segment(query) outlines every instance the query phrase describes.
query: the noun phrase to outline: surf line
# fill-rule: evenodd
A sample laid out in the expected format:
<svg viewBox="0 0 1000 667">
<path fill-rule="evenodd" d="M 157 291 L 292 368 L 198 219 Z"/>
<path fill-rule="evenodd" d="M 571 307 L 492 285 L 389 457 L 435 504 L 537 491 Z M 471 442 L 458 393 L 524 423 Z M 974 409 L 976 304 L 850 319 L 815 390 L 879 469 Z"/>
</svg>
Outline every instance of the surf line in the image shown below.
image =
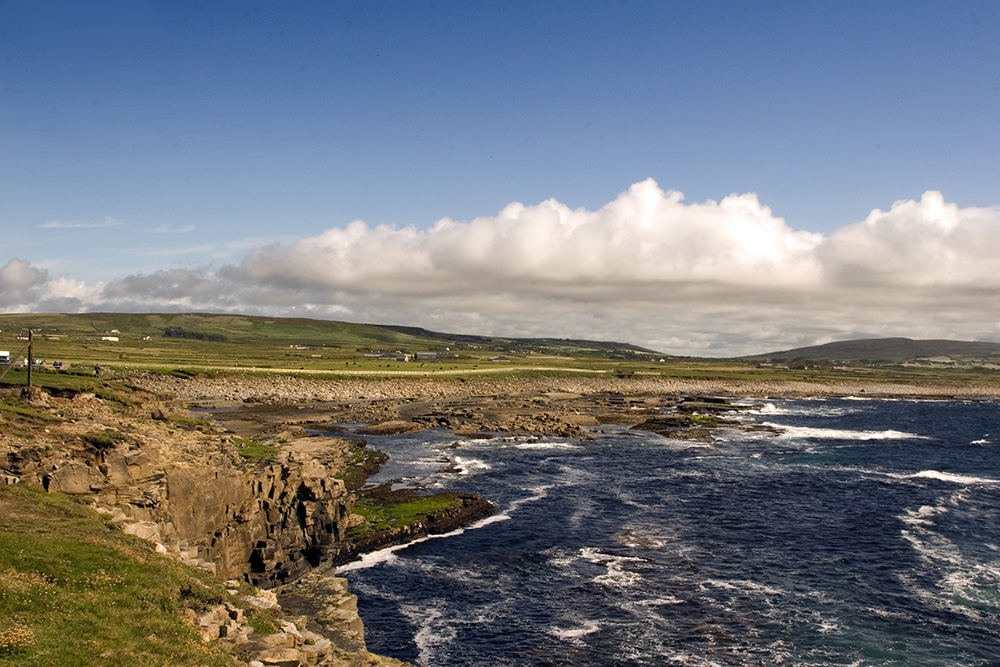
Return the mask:
<svg viewBox="0 0 1000 667">
<path fill-rule="evenodd" d="M 466 526 L 444 533 L 423 536 L 404 543 L 388 547 L 362 555 L 360 559 L 335 567 L 336 574 L 369 568 L 382 563 L 390 563 L 397 560 L 396 552 L 406 549 L 414 545 L 431 540 L 458 536 L 469 530 L 475 530 L 497 522 L 505 521 L 511 518 L 510 513 L 526 503 L 540 500 L 546 496 L 550 485 L 529 489 L 535 493 L 525 498 L 512 501 L 504 512 L 487 517 Z"/>
</svg>

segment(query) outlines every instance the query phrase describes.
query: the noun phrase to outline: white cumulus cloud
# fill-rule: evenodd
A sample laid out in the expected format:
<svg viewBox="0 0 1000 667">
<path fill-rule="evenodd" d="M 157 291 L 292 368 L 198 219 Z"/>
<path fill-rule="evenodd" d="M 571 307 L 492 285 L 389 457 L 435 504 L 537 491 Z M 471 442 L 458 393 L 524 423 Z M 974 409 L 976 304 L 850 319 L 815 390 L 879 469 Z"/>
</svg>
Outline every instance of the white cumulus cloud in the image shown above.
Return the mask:
<svg viewBox="0 0 1000 667">
<path fill-rule="evenodd" d="M 829 280 L 834 283 L 900 287 L 967 286 L 971 288 L 1000 287 L 1000 211 L 994 208 L 959 208 L 955 203 L 947 203 L 939 191 L 927 191 L 919 201 L 907 200 L 895 202 L 889 211 L 874 209 L 864 221 L 839 229 L 823 244 L 820 255 L 829 274 Z"/>
<path fill-rule="evenodd" d="M 534 204 L 511 203 L 495 215 L 461 221 L 445 218 L 426 229 L 355 221 L 310 237 L 243 250 L 243 261 L 213 270 L 160 269 L 91 287 L 65 278 L 60 284 L 23 260 L 12 260 L 0 272 L 0 292 L 4 304 L 62 304 L 63 309 L 192 310 L 317 317 L 415 325 L 446 331 L 507 335 L 577 337 L 622 340 L 682 354 L 735 355 L 860 336 L 895 336 L 1000 339 L 1000 209 L 960 207 L 931 190 L 917 200 L 904 200 L 826 235 L 796 229 L 751 194 L 734 194 L 717 201 L 688 203 L 680 192 L 662 190 L 652 179 L 636 183 L 599 210 L 573 209 L 553 199 Z"/>
<path fill-rule="evenodd" d="M 268 284 L 387 294 L 457 294 L 511 292 L 575 294 L 597 298 L 611 288 L 610 298 L 617 298 L 620 287 L 644 289 L 675 283 L 704 282 L 769 286 L 792 285 L 815 282 L 821 274 L 813 252 L 823 239 L 820 235 L 794 230 L 751 195 L 732 195 L 720 201 L 686 205 L 680 192 L 664 192 L 653 180 L 638 183 L 600 210 L 572 209 L 552 199 L 530 206 L 513 202 L 496 215 L 465 222 L 443 219 L 427 230 L 385 225 L 370 227 L 360 220 L 287 245 L 262 248 L 250 253 L 240 266 L 249 280 Z"/>
<path fill-rule="evenodd" d="M 33 267 L 28 261 L 17 258 L 13 258 L 0 268 L 0 293 L 17 290 L 23 290 L 43 284 L 46 280 L 48 275 L 45 270 Z"/>
</svg>

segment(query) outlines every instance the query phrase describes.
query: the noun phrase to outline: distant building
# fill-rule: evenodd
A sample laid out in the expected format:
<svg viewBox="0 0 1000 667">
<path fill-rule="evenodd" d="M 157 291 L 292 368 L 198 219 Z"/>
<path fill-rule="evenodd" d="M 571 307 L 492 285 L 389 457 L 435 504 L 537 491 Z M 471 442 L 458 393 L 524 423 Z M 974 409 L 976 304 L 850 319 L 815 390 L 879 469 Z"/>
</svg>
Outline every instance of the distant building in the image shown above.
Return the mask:
<svg viewBox="0 0 1000 667">
<path fill-rule="evenodd" d="M 432 360 L 437 359 L 439 353 L 427 351 L 429 352 L 417 352 L 413 355 L 416 360 Z"/>
<path fill-rule="evenodd" d="M 119 342 L 119 337 L 117 336 L 102 336 L 101 339 L 102 341 L 115 342 Z"/>
<path fill-rule="evenodd" d="M 10 351 L 0 351 L 0 364 L 11 364 Z"/>
<path fill-rule="evenodd" d="M 408 362 L 413 360 L 414 355 L 409 353 L 405 353 L 401 351 L 397 351 L 395 352 L 378 354 L 376 358 L 381 359 L 387 359 L 402 362 Z"/>
</svg>

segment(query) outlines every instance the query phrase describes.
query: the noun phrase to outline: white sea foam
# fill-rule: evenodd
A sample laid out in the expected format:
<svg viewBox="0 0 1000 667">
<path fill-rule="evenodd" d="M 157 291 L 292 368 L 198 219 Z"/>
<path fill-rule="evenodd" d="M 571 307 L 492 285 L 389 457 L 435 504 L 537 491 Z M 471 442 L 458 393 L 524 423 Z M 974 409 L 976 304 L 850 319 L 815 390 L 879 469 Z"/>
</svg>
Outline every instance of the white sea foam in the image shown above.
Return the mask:
<svg viewBox="0 0 1000 667">
<path fill-rule="evenodd" d="M 559 554 L 548 559 L 547 563 L 553 567 L 562 568 L 568 567 L 579 558 L 575 555 L 568 555 L 562 552 L 556 552 Z"/>
<path fill-rule="evenodd" d="M 833 621 L 825 621 L 818 624 L 817 629 L 819 633 L 823 634 L 827 634 L 841 629 L 840 625 Z"/>
<path fill-rule="evenodd" d="M 779 406 L 769 402 L 746 411 L 741 414 L 748 415 L 783 416 L 788 415 L 805 415 L 823 417 L 834 417 L 857 413 L 859 409 L 839 406 L 815 405 L 802 406 L 798 405 L 785 405 Z"/>
<path fill-rule="evenodd" d="M 492 466 L 481 460 L 473 458 L 454 456 L 453 463 L 457 471 L 458 475 L 465 476 L 483 471 L 490 470 Z"/>
<path fill-rule="evenodd" d="M 592 582 L 616 588 L 624 588 L 633 586 L 643 579 L 640 574 L 625 569 L 625 564 L 631 562 L 646 562 L 642 558 L 627 556 L 621 556 L 600 552 L 596 548 L 584 547 L 579 552 L 582 558 L 592 563 L 606 566 L 606 572 L 593 578 Z"/>
<path fill-rule="evenodd" d="M 999 484 L 1000 480 L 989 478 L 971 476 L 932 470 L 923 470 L 916 473 L 906 475 L 902 475 L 902 478 L 910 479 L 919 478 L 923 478 L 965 485 L 986 484 Z M 890 476 L 898 476 L 895 474 L 890 474 Z"/>
<path fill-rule="evenodd" d="M 937 577 L 937 585 L 929 589 L 910 574 L 900 574 L 899 579 L 913 594 L 928 604 L 964 615 L 975 620 L 994 616 L 1000 609 L 1000 560 L 978 560 L 966 554 L 946 536 L 934 529 L 934 523 L 927 518 L 942 514 L 967 501 L 975 491 L 963 482 L 963 488 L 939 499 L 935 506 L 922 506 L 916 510 L 909 510 L 900 518 L 907 526 L 901 530 L 901 535 L 917 553 L 927 569 Z"/>
<path fill-rule="evenodd" d="M 390 564 L 396 563 L 399 559 L 394 553 L 430 540 L 457 536 L 469 529 L 474 529 L 486 524 L 487 520 L 495 517 L 489 517 L 465 528 L 461 528 L 445 533 L 421 537 L 402 544 L 395 545 L 373 552 L 365 554 L 358 560 L 343 565 L 337 566 L 336 570 L 338 574 L 351 571 L 370 568 L 383 563 Z"/>
<path fill-rule="evenodd" d="M 446 456 L 439 453 L 432 456 L 427 456 L 415 459 L 409 465 L 432 467 L 439 467 L 440 465 L 449 463 L 450 459 Z"/>
<path fill-rule="evenodd" d="M 988 439 L 989 433 L 986 433 L 982 438 L 975 440 L 971 441 L 970 444 L 975 445 L 985 445 L 990 444 L 990 440 Z"/>
<path fill-rule="evenodd" d="M 472 524 L 465 529 L 461 528 L 444 535 L 449 535 L 458 534 L 466 529 L 471 530 L 480 528 L 495 523 L 511 519 L 510 513 L 516 511 L 525 504 L 539 501 L 543 499 L 547 496 L 547 492 L 553 485 L 532 487 L 526 490 L 531 491 L 532 495 L 512 501 L 504 511 L 478 521 Z"/>
<path fill-rule="evenodd" d="M 666 595 L 668 596 L 649 599 L 640 601 L 638 604 L 642 606 L 648 607 L 667 606 L 679 604 L 682 604 L 686 601 L 671 595 Z"/>
<path fill-rule="evenodd" d="M 399 545 L 395 545 L 363 555 L 361 559 L 337 567 L 338 573 L 369 568 L 382 563 L 394 563 L 397 559 L 395 552 L 405 549 L 416 544 L 431 540 L 458 536 L 469 530 L 475 530 L 496 523 L 508 520 L 512 517 L 508 514 L 526 503 L 533 502 L 543 499 L 547 494 L 547 490 L 553 487 L 549 486 L 532 487 L 533 495 L 513 501 L 508 507 L 505 512 L 492 515 L 466 526 L 444 533 L 421 537 Z"/>
<path fill-rule="evenodd" d="M 947 511 L 946 507 L 923 505 L 915 510 L 906 510 L 904 514 L 899 518 L 905 523 L 910 526 L 929 525 L 933 523 L 932 518 Z"/>
<path fill-rule="evenodd" d="M 548 441 L 529 441 L 516 444 L 514 448 L 522 450 L 565 450 L 580 449 L 581 446 L 570 442 Z"/>
<path fill-rule="evenodd" d="M 871 431 L 864 431 L 810 427 L 793 426 L 764 421 L 765 426 L 773 427 L 782 430 L 781 437 L 804 439 L 830 439 L 853 440 L 890 440 L 913 439 L 927 439 L 926 437 L 917 434 L 893 430 Z"/>
<path fill-rule="evenodd" d="M 767 595 L 783 595 L 785 591 L 749 580 L 741 580 L 743 579 L 731 580 L 707 579 L 699 583 L 699 588 L 704 591 L 709 587 L 744 592 L 750 592 L 761 593 Z"/>
<path fill-rule="evenodd" d="M 913 480 L 930 479 L 969 486 L 981 484 L 1000 484 L 1000 480 L 989 478 L 971 476 L 933 470 L 924 470 L 913 473 L 890 472 L 869 468 L 850 466 L 818 466 L 806 464 L 801 464 L 794 467 L 803 469 L 833 471 L 838 472 L 849 472 L 878 477 L 886 477 L 897 480 Z"/>
<path fill-rule="evenodd" d="M 530 487 L 524 490 L 530 491 L 532 495 L 512 501 L 508 507 L 507 512 L 515 511 L 525 504 L 536 502 L 545 498 L 549 489 L 553 488 L 554 485 L 539 485 L 541 486 Z"/>
<path fill-rule="evenodd" d="M 582 644 L 580 638 L 599 631 L 601 626 L 597 622 L 588 620 L 582 622 L 581 626 L 570 628 L 553 627 L 548 630 L 548 634 L 562 640 L 571 642 L 577 644 Z"/>
<path fill-rule="evenodd" d="M 397 545 L 365 554 L 358 560 L 343 565 L 337 566 L 336 571 L 338 574 L 346 572 L 369 568 L 384 563 L 390 563 L 395 562 L 398 558 L 395 554 L 395 552 L 410 546 L 413 542 L 400 545 Z"/>
<path fill-rule="evenodd" d="M 440 647 L 445 646 L 453 641 L 457 635 L 456 631 L 448 622 L 439 606 L 415 605 L 400 605 L 400 610 L 407 619 L 418 628 L 413 639 L 418 651 L 417 663 L 421 665 L 434 664 L 436 655 Z"/>
<path fill-rule="evenodd" d="M 624 527 L 622 531 L 616 535 L 616 539 L 625 546 L 632 548 L 657 549 L 662 548 L 666 543 L 666 539 L 662 532 L 655 526 L 644 524 L 631 524 Z"/>
</svg>

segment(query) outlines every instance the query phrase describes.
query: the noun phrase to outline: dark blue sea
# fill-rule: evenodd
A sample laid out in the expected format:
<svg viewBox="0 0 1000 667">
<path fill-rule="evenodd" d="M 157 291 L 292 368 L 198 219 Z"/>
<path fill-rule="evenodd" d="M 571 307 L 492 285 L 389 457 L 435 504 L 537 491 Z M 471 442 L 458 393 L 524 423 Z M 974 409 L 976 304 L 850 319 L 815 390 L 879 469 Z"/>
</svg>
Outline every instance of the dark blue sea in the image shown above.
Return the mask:
<svg viewBox="0 0 1000 667">
<path fill-rule="evenodd" d="M 718 429 L 714 443 L 695 443 L 616 428 L 589 441 L 517 438 L 467 441 L 440 431 L 369 440 L 392 457 L 373 482 L 400 478 L 402 484 L 480 492 L 499 508 L 496 515 L 464 530 L 375 555 L 340 569 L 358 596 L 369 649 L 427 667 L 453 665 L 1000 665 L 1000 406 L 994 402 L 839 400 L 755 401 L 744 421 L 777 426 L 780 434 Z"/>
</svg>

